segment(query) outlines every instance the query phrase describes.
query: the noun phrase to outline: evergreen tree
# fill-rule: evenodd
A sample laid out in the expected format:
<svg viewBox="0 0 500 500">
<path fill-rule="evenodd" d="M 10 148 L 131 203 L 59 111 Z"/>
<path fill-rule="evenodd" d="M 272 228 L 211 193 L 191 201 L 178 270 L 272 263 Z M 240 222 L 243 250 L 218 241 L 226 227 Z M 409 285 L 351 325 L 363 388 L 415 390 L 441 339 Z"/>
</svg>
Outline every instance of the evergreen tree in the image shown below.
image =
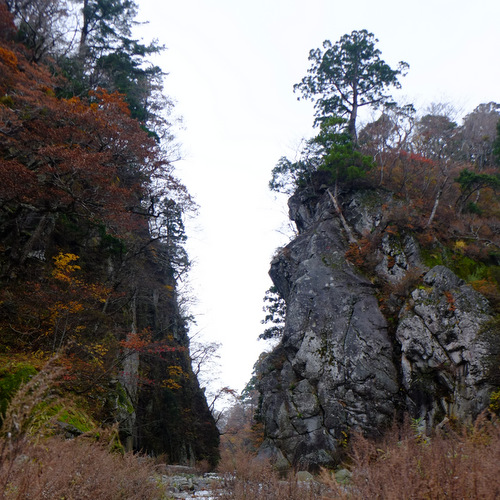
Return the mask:
<svg viewBox="0 0 500 500">
<path fill-rule="evenodd" d="M 300 92 L 303 97 L 315 101 L 316 115 L 316 124 L 329 117 L 339 116 L 347 119 L 347 129 L 354 143 L 357 144 L 356 122 L 359 108 L 365 106 L 378 107 L 391 101 L 391 96 L 386 91 L 391 87 L 400 88 L 398 77 L 404 75 L 409 66 L 406 62 L 400 62 L 396 69 L 392 69 L 387 63 L 380 58 L 381 51 L 374 47 L 378 41 L 373 34 L 365 30 L 361 30 L 344 35 L 339 41 L 334 44 L 327 39 L 323 44 L 324 51 L 320 48 L 310 51 L 309 59 L 312 63 L 307 76 L 299 83 L 294 86 L 294 90 Z"/>
<path fill-rule="evenodd" d="M 269 325 L 258 338 L 261 339 L 267 340 L 275 338 L 281 338 L 283 334 L 286 311 L 286 303 L 278 291 L 278 290 L 273 284 L 265 293 L 264 301 L 265 303 L 264 310 L 266 314 L 265 319 L 260 323 Z"/>
<path fill-rule="evenodd" d="M 132 28 L 136 25 L 137 7 L 136 3 L 130 0 L 83 0 L 83 4 L 78 0 L 77 4 L 81 4 L 81 26 L 78 50 L 69 57 L 64 58 L 61 62 L 72 84 L 70 91 L 74 94 L 84 94 L 90 89 L 101 87 L 124 94 L 131 111 L 132 116 L 145 124 L 154 121 L 156 110 L 151 98 L 161 92 L 163 72 L 161 68 L 148 62 L 148 58 L 163 51 L 163 47 L 154 42 L 146 45 L 132 37 Z M 165 99 L 162 104 L 170 104 Z"/>
<path fill-rule="evenodd" d="M 317 187 L 324 184 L 329 185 L 349 184 L 350 185 L 363 178 L 373 165 L 373 159 L 358 151 L 350 135 L 345 128 L 346 121 L 337 117 L 331 117 L 321 122 L 319 134 L 306 142 L 305 146 L 298 161 L 292 162 L 283 156 L 272 171 L 272 178 L 269 184 L 270 190 L 291 194 L 299 187 L 310 185 Z"/>
</svg>

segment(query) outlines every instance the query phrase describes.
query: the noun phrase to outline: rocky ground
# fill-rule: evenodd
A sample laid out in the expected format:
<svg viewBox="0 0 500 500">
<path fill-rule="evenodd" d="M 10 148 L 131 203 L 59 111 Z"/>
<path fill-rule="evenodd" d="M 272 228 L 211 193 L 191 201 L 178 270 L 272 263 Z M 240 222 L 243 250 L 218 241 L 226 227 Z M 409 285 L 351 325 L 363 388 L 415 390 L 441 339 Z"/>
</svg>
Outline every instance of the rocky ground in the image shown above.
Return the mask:
<svg viewBox="0 0 500 500">
<path fill-rule="evenodd" d="M 160 471 L 159 480 L 166 486 L 168 499 L 198 499 L 202 498 L 206 500 L 215 499 L 217 496 L 217 491 L 222 487 L 222 478 L 215 473 L 201 473 L 193 468 L 185 466 L 165 466 L 164 470 Z"/>
<path fill-rule="evenodd" d="M 201 473 L 194 468 L 183 466 L 164 466 L 158 477 L 159 481 L 166 486 L 166 495 L 165 500 L 181 499 L 188 500 L 202 499 L 207 500 L 215 500 L 228 493 L 228 490 L 224 488 L 225 478 L 216 473 Z M 305 488 L 308 489 L 312 483 L 318 484 L 313 475 L 306 471 L 300 471 L 296 473 L 296 481 Z M 344 484 L 350 480 L 351 473 L 345 469 L 339 469 L 335 474 L 335 478 L 340 484 Z M 282 485 L 287 481 L 281 481 Z"/>
</svg>

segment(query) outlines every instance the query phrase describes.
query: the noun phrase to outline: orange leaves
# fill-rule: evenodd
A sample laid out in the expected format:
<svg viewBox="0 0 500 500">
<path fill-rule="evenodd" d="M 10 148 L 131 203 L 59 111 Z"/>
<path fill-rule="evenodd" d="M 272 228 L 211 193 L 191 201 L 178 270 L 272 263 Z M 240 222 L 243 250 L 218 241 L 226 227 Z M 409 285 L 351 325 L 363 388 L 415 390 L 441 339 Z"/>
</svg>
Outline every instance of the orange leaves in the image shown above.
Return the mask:
<svg viewBox="0 0 500 500">
<path fill-rule="evenodd" d="M 0 48 L 0 61 L 4 64 L 10 69 L 16 71 L 17 71 L 18 61 L 18 59 L 14 52 L 5 48 L 1 47 Z"/>
<path fill-rule="evenodd" d="M 75 113 L 83 113 L 88 111 L 89 110 L 89 106 L 85 103 L 78 97 L 74 96 L 61 102 L 66 102 L 68 105 L 69 109 L 70 109 Z"/>
<path fill-rule="evenodd" d="M 137 352 L 143 352 L 151 343 L 151 335 L 149 331 L 147 331 L 140 334 L 138 333 L 131 333 L 127 335 L 127 339 L 120 341 L 121 347 L 125 349 Z"/>
<path fill-rule="evenodd" d="M 446 300 L 448 304 L 448 309 L 450 312 L 454 312 L 456 310 L 455 299 L 452 293 L 448 291 L 444 291 L 444 293 Z"/>
<path fill-rule="evenodd" d="M 129 107 L 125 100 L 125 95 L 118 92 L 109 93 L 106 89 L 99 87 L 98 86 L 97 90 L 89 92 L 89 95 L 97 100 L 97 103 L 100 108 L 114 109 L 123 114 L 129 116 L 131 115 Z M 96 109 L 95 105 L 92 109 Z"/>
<path fill-rule="evenodd" d="M 471 282 L 471 284 L 475 290 L 488 297 L 498 296 L 499 292 L 497 285 L 493 280 L 487 278 L 476 280 Z"/>
<path fill-rule="evenodd" d="M 352 242 L 345 254 L 345 258 L 355 266 L 365 270 L 371 271 L 373 267 L 374 250 L 376 242 L 373 238 L 365 236 L 359 239 L 357 244 Z"/>
</svg>

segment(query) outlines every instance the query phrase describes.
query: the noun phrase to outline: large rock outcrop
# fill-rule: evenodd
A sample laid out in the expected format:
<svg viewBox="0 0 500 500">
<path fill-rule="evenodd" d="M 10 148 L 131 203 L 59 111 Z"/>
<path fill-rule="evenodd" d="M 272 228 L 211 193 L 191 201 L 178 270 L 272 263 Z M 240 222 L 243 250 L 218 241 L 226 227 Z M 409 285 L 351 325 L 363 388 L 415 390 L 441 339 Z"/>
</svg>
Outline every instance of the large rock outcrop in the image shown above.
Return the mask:
<svg viewBox="0 0 500 500">
<path fill-rule="evenodd" d="M 343 223 L 339 217 L 330 193 L 299 191 L 289 200 L 290 218 L 296 222 L 299 234 L 291 243 L 277 253 L 271 264 L 270 276 L 286 303 L 286 318 L 283 337 L 279 345 L 261 362 L 259 387 L 262 397 L 261 416 L 265 426 L 266 439 L 260 453 L 276 458 L 278 465 L 308 467 L 336 463 L 350 431 L 358 429 L 369 435 L 381 434 L 396 414 L 406 411 L 429 422 L 452 412 L 461 416 L 476 414 L 485 407 L 491 387 L 488 383 L 484 361 L 489 347 L 477 337 L 480 327 L 490 318 L 487 301 L 445 267 L 437 267 L 425 274 L 423 284 L 413 291 L 407 301 L 398 294 L 390 294 L 383 314 L 380 305 L 380 287 L 346 259 L 350 238 L 379 231 L 379 244 L 371 256 L 376 263 L 375 272 L 383 282 L 402 288 L 413 285 L 407 276 L 420 276 L 427 271 L 420 260 L 418 245 L 410 233 L 395 234 L 380 227 L 384 220 L 383 207 L 392 198 L 385 192 L 359 191 L 342 201 Z M 431 374 L 436 379 L 432 384 L 423 381 Z"/>
<path fill-rule="evenodd" d="M 436 266 L 424 276 L 423 284 L 412 292 L 400 316 L 396 336 L 401 348 L 402 383 L 405 390 L 407 406 L 416 417 L 422 420 L 422 426 L 431 427 L 448 415 L 456 416 L 463 420 L 471 419 L 488 405 L 491 385 L 488 362 L 491 352 L 491 346 L 486 336 L 479 333 L 490 317 L 491 310 L 485 297 L 475 291 L 445 266 Z"/>
</svg>

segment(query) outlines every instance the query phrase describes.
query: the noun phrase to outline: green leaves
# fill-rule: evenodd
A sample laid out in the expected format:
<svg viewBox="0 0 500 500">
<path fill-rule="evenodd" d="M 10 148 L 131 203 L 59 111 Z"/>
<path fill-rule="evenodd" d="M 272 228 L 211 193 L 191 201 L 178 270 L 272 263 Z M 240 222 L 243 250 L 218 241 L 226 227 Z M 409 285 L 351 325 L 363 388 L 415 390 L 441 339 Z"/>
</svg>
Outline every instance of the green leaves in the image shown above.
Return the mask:
<svg viewBox="0 0 500 500">
<path fill-rule="evenodd" d="M 468 169 L 463 169 L 455 180 L 460 185 L 461 195 L 459 198 L 457 203 L 463 212 L 467 202 L 473 194 L 484 188 L 488 187 L 496 191 L 500 190 L 500 174 L 498 173 L 493 174 L 477 173 L 473 172 Z M 470 207 L 473 212 L 475 211 L 474 203 Z"/>
<path fill-rule="evenodd" d="M 345 121 L 341 120 L 337 117 L 326 119 L 321 125 L 320 132 L 312 141 L 316 144 L 320 146 L 320 153 L 322 156 L 322 161 L 319 170 L 331 173 L 331 181 L 334 182 L 352 181 L 364 177 L 374 164 L 372 158 L 363 154 L 356 150 L 350 135 L 345 131 L 340 131 L 339 129 Z"/>
<path fill-rule="evenodd" d="M 373 159 L 357 150 L 350 135 L 344 128 L 346 121 L 338 117 L 330 117 L 321 123 L 319 134 L 307 142 L 298 161 L 292 162 L 286 157 L 282 157 L 272 171 L 272 178 L 269 184 L 271 190 L 291 195 L 297 188 L 315 184 L 315 180 L 319 184 L 327 184 L 350 183 L 364 177 L 374 164 Z"/>
<path fill-rule="evenodd" d="M 281 338 L 283 334 L 286 314 L 286 305 L 285 301 L 280 294 L 277 288 L 273 284 L 265 293 L 264 301 L 265 303 L 264 310 L 266 314 L 265 319 L 260 323 L 269 325 L 258 338 L 262 340 L 267 340 L 275 338 Z"/>
<path fill-rule="evenodd" d="M 365 30 L 361 30 L 344 35 L 337 43 L 333 44 L 327 39 L 323 44 L 323 49 L 310 50 L 309 59 L 312 63 L 307 76 L 299 83 L 294 86 L 294 91 L 300 92 L 303 98 L 315 100 L 316 115 L 316 125 L 328 117 L 339 116 L 348 120 L 348 130 L 354 142 L 357 142 L 356 127 L 356 120 L 359 107 L 367 105 L 377 107 L 391 102 L 391 97 L 387 90 L 391 87 L 400 88 L 398 77 L 404 75 L 409 67 L 408 63 L 400 62 L 396 69 L 392 69 L 387 63 L 380 58 L 381 52 L 374 47 L 378 41 L 373 34 Z"/>
</svg>

